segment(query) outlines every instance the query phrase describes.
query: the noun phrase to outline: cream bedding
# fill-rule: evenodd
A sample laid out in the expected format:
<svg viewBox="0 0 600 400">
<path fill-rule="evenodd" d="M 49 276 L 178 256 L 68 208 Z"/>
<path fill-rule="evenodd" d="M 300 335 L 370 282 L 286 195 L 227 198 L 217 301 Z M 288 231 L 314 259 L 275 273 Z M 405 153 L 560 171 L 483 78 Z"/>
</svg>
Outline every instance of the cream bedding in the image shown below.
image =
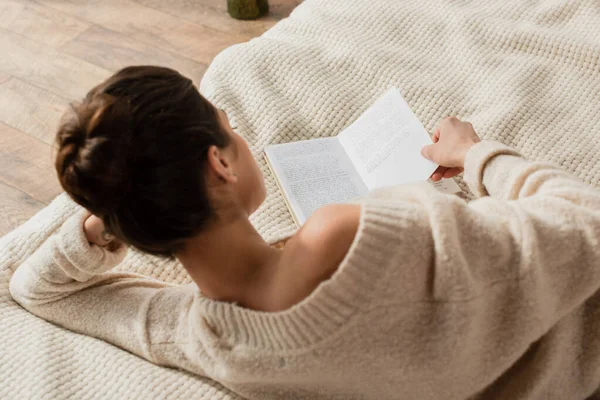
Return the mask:
<svg viewBox="0 0 600 400">
<path fill-rule="evenodd" d="M 287 18 L 260 37 L 228 49 L 216 57 L 201 83 L 201 92 L 228 113 L 233 127 L 249 141 L 267 179 L 268 199 L 251 220 L 269 242 L 291 235 L 295 227 L 261 153 L 266 144 L 335 135 L 356 118 L 389 86 L 397 86 L 429 131 L 446 115 L 457 115 L 471 121 L 482 137 L 500 140 L 533 159 L 558 163 L 592 185 L 600 188 L 600 7 L 596 1 L 565 2 L 548 0 L 535 2 L 487 0 L 473 3 L 444 0 L 306 0 Z M 0 240 L 0 399 L 46 398 L 103 398 L 107 399 L 170 398 L 228 399 L 237 397 L 214 382 L 179 371 L 158 367 L 101 341 L 64 330 L 25 312 L 9 296 L 7 286 L 13 270 L 30 254 L 78 207 L 63 194 L 28 222 Z M 151 275 L 169 281 L 186 283 L 190 280 L 179 266 L 132 251 L 118 268 Z"/>
</svg>

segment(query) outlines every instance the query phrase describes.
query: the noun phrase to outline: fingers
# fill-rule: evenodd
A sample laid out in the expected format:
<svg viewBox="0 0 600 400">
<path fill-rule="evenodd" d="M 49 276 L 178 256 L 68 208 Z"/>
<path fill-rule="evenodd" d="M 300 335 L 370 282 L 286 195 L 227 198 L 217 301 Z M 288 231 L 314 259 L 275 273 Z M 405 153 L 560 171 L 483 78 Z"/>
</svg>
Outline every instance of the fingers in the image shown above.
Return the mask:
<svg viewBox="0 0 600 400">
<path fill-rule="evenodd" d="M 437 143 L 439 140 L 440 136 L 440 132 L 439 128 L 437 128 L 434 133 L 432 139 L 434 143 Z"/>
<path fill-rule="evenodd" d="M 453 168 L 449 168 L 444 172 L 443 177 L 446 178 L 451 178 L 460 174 L 463 170 L 462 168 L 455 167 Z"/>
<path fill-rule="evenodd" d="M 431 176 L 431 180 L 435 182 L 437 182 L 445 178 L 448 179 L 448 178 L 452 178 L 458 175 L 463 172 L 464 168 L 457 168 L 459 167 L 450 168 L 441 166 L 436 169 L 436 170 Z"/>
<path fill-rule="evenodd" d="M 448 168 L 441 166 L 436 169 L 436 171 L 432 174 L 431 179 L 435 182 L 437 182 L 443 179 L 445 174 L 448 169 Z"/>
<path fill-rule="evenodd" d="M 434 145 L 428 145 L 424 147 L 423 147 L 421 151 L 422 156 L 427 159 L 429 160 L 433 160 L 432 158 L 435 150 L 434 149 Z"/>
</svg>

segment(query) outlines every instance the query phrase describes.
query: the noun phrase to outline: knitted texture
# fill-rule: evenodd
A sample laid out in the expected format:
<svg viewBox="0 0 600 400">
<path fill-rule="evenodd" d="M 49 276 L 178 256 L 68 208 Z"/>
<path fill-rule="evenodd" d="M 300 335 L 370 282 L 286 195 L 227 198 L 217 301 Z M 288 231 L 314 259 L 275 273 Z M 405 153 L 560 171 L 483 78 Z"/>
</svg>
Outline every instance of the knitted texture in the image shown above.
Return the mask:
<svg viewBox="0 0 600 400">
<path fill-rule="evenodd" d="M 396 1 L 392 0 L 309 0 L 297 7 L 290 16 L 257 39 L 228 48 L 214 59 L 199 87 L 205 96 L 228 113 L 232 126 L 249 141 L 265 175 L 269 196 L 251 220 L 268 240 L 275 240 L 293 233 L 294 224 L 264 160 L 263 151 L 267 144 L 336 135 L 357 118 L 391 86 L 396 86 L 430 133 L 444 116 L 454 115 L 470 120 L 482 138 L 500 141 L 516 149 L 529 159 L 553 162 L 571 171 L 591 185 L 600 186 L 600 10 L 595 0 L 571 2 L 556 0 L 525 2 L 518 0 L 466 2 L 423 0 Z M 463 190 L 467 190 L 462 180 L 457 179 Z"/>
<path fill-rule="evenodd" d="M 354 120 L 388 88 L 396 85 L 429 132 L 445 116 L 454 115 L 471 120 L 481 137 L 504 142 L 531 159 L 549 161 L 563 166 L 591 185 L 600 187 L 600 34 L 600 11 L 594 0 L 573 2 L 547 0 L 534 3 L 517 1 L 483 1 L 468 5 L 451 1 L 341 0 L 307 0 L 297 7 L 292 15 L 255 40 L 229 48 L 216 57 L 201 82 L 201 91 L 211 102 L 227 111 L 231 124 L 248 140 L 266 178 L 268 198 L 251 220 L 267 240 L 275 241 L 294 232 L 294 224 L 263 159 L 266 144 L 336 135 Z M 217 383 L 174 370 L 157 367 L 101 341 L 58 328 L 24 311 L 11 299 L 7 288 L 12 271 L 57 229 L 77 208 L 64 193 L 28 222 L 0 240 L 0 376 L 4 377 L 0 390 L 1 399 L 30 398 L 183 398 L 222 399 L 237 398 Z M 169 282 L 186 283 L 191 281 L 179 264 L 167 262 L 131 250 L 118 269 L 147 274 Z"/>
<path fill-rule="evenodd" d="M 0 399 L 182 399 L 238 399 L 239 397 L 212 380 L 200 378 L 188 373 L 160 367 L 95 338 L 73 333 L 49 323 L 27 312 L 14 302 L 8 291 L 8 287 L 11 275 L 21 262 L 31 254 L 73 214 L 79 207 L 63 193 L 23 225 L 0 240 L 0 353 L 0 373 L 3 383 L 0 387 Z M 147 268 L 143 272 L 150 273 L 166 267 L 162 264 L 131 250 L 122 265 L 140 265 L 141 257 Z M 158 277 L 178 282 L 181 278 L 161 273 L 154 273 Z"/>
</svg>

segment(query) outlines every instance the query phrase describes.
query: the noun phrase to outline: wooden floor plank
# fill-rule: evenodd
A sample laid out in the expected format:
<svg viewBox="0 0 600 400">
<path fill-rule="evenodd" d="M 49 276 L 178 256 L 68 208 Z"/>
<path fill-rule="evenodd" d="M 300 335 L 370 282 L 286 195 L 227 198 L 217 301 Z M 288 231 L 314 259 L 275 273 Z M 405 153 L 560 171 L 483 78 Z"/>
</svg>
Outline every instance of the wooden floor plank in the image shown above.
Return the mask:
<svg viewBox="0 0 600 400">
<path fill-rule="evenodd" d="M 206 67 L 218 52 L 232 45 L 260 35 L 282 18 L 301 0 L 269 0 L 271 14 L 256 21 L 241 21 L 230 18 L 226 11 L 226 0 L 0 0 L 0 216 L 0 235 L 7 233 L 24 222 L 62 191 L 53 168 L 53 155 L 51 146 L 59 120 L 71 100 L 79 100 L 92 87 L 99 83 L 121 66 L 136 64 L 161 64 L 177 69 L 198 83 Z"/>
<path fill-rule="evenodd" d="M 289 16 L 295 7 L 302 3 L 302 0 L 268 0 L 269 6 L 269 13 L 261 19 L 272 19 L 277 21 Z M 209 8 L 227 15 L 227 1 L 215 0 L 178 0 L 176 1 L 163 1 L 163 5 L 167 5 L 173 8 L 179 8 L 182 4 L 189 9 L 199 6 Z M 138 1 L 146 1 L 144 0 L 135 0 Z"/>
<path fill-rule="evenodd" d="M 38 0 L 43 4 L 60 10 L 85 20 L 123 34 L 129 37 L 166 50 L 171 51 L 205 64 L 209 64 L 216 54 L 231 45 L 249 40 L 251 37 L 247 35 L 234 35 L 214 30 L 173 16 L 142 5 L 130 0 L 106 0 L 89 2 L 71 3 L 58 2 L 54 0 Z"/>
<path fill-rule="evenodd" d="M 46 205 L 62 191 L 54 170 L 53 161 L 52 147 L 15 129 L 0 123 L 0 182 L 7 184 L 23 192 Z"/>
<path fill-rule="evenodd" d="M 281 19 L 288 16 L 294 8 L 302 2 L 302 0 L 268 0 L 269 6 L 269 12 L 268 16 L 277 19 Z M 228 2 L 221 0 L 187 0 L 165 1 L 163 0 L 165 4 L 169 5 L 174 8 L 177 8 L 180 4 L 184 4 L 188 7 L 201 6 L 213 9 L 222 12 L 227 12 L 227 8 Z"/>
<path fill-rule="evenodd" d="M 270 14 L 261 18 L 256 20 L 238 20 L 230 17 L 226 10 L 226 1 L 220 1 L 216 2 L 213 0 L 200 3 L 196 0 L 186 0 L 165 2 L 164 0 L 135 0 L 139 3 L 171 15 L 224 32 L 237 35 L 241 34 L 256 37 L 261 35 L 265 31 L 277 23 L 279 19 L 287 17 L 285 11 L 276 5 L 270 4 Z M 300 0 L 288 0 L 287 3 L 294 4 Z"/>
<path fill-rule="evenodd" d="M 38 201 L 24 193 L 6 184 L 0 183 L 0 215 L 3 215 L 0 219 L 0 237 L 15 229 L 25 222 L 46 205 Z"/>
<path fill-rule="evenodd" d="M 0 71 L 22 79 L 35 85 L 48 90 L 62 97 L 69 99 L 80 99 L 94 86 L 110 76 L 110 72 L 107 70 L 61 52 L 44 44 L 34 41 L 16 33 L 0 28 L 0 55 Z"/>
<path fill-rule="evenodd" d="M 268 0 L 269 6 L 269 13 L 260 19 L 278 21 L 289 16 L 294 9 L 304 0 Z M 178 8 L 181 4 L 185 4 L 190 9 L 196 6 L 201 6 L 212 9 L 225 15 L 229 16 L 227 13 L 227 1 L 215 0 L 179 0 L 175 1 L 168 1 L 162 3 L 174 8 Z M 140 2 L 145 0 L 136 0 Z"/>
<path fill-rule="evenodd" d="M 16 1 L 14 0 L 2 0 L 0 3 L 0 27 L 19 34 L 42 43 L 55 47 L 60 45 L 73 38 L 88 28 L 90 24 L 74 18 L 54 9 L 47 7 L 25 0 Z"/>
<path fill-rule="evenodd" d="M 206 65 L 155 47 L 131 38 L 123 34 L 98 26 L 94 26 L 59 48 L 64 52 L 109 70 L 114 71 L 129 65 L 160 65 L 175 69 L 198 84 L 206 69 Z"/>
<path fill-rule="evenodd" d="M 0 121 L 10 126 L 41 140 L 47 144 L 53 143 L 57 127 L 61 117 L 68 106 L 69 101 L 50 92 L 27 83 L 17 78 L 13 78 L 0 85 Z"/>
<path fill-rule="evenodd" d="M 297 6 L 301 4 L 303 0 L 269 0 L 270 15 L 277 20 L 280 20 L 288 17 Z M 220 2 L 217 3 L 220 4 Z"/>
</svg>

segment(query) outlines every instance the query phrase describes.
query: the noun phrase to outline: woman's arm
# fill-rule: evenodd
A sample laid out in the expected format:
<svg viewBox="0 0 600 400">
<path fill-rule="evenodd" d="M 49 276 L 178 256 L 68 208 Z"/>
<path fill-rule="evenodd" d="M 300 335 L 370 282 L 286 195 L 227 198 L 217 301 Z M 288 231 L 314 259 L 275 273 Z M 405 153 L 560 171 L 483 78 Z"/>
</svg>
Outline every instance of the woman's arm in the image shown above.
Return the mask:
<svg viewBox="0 0 600 400">
<path fill-rule="evenodd" d="M 525 160 L 515 150 L 496 142 L 469 143 L 465 151 L 449 152 L 439 143 L 461 133 L 456 130 L 471 128 L 454 121 L 455 126 L 442 125 L 441 138 L 424 152 L 436 162 L 454 168 L 465 167 L 465 179 L 471 188 L 480 198 L 468 204 L 451 196 L 425 192 L 412 194 L 415 215 L 428 221 L 422 225 L 422 237 L 429 237 L 424 248 L 414 250 L 430 260 L 420 280 L 413 285 L 412 299 L 421 292 L 420 301 L 410 303 L 411 314 L 404 322 L 408 326 L 403 339 L 408 343 L 406 359 L 421 360 L 434 350 L 436 355 L 427 358 L 428 367 L 418 371 L 417 379 L 458 387 L 473 388 L 484 386 L 492 382 L 481 382 L 481 377 L 497 377 L 513 365 L 533 344 L 563 321 L 600 289 L 600 191 L 585 184 L 570 174 L 550 164 Z M 463 160 L 447 161 L 444 154 L 462 154 Z M 454 371 L 436 378 L 431 371 Z M 579 343 L 570 343 L 571 349 Z"/>
<path fill-rule="evenodd" d="M 445 298 L 468 299 L 481 296 L 480 303 L 490 299 L 515 306 L 514 313 L 526 312 L 547 329 L 600 288 L 600 191 L 590 187 L 570 174 L 550 164 L 526 160 L 514 150 L 497 142 L 484 141 L 473 146 L 466 155 L 465 180 L 479 198 L 469 204 L 451 199 L 440 199 L 439 207 L 429 210 L 436 255 L 445 256 L 436 258 L 434 288 Z M 497 285 L 504 293 L 505 299 L 492 298 L 492 288 Z M 501 304 L 489 305 L 499 310 Z M 522 303 L 516 300 L 528 298 Z M 527 285 L 529 290 L 522 292 Z"/>
<path fill-rule="evenodd" d="M 491 141 L 479 142 L 471 125 L 452 118 L 443 121 L 434 144 L 426 147 L 423 152 L 425 156 L 442 165 L 465 170 L 465 180 L 479 199 L 468 204 L 443 196 L 439 196 L 440 206 L 428 206 L 436 256 L 434 283 L 434 290 L 449 299 L 455 296 L 462 299 L 477 298 L 482 305 L 489 300 L 490 311 L 513 305 L 512 315 L 527 314 L 528 318 L 537 321 L 537 326 L 543 332 L 580 304 L 600 287 L 600 192 L 559 168 L 550 164 L 525 160 L 517 151 L 499 143 Z M 492 297 L 493 292 L 503 293 L 504 298 Z"/>
<path fill-rule="evenodd" d="M 89 243 L 83 228 L 89 214 L 85 209 L 81 209 L 68 219 L 56 234 L 52 236 L 16 270 L 10 282 L 10 293 L 18 303 L 33 314 L 72 331 L 102 339 L 157 364 L 182 368 L 199 375 L 206 375 L 203 366 L 206 355 L 196 339 L 202 333 L 193 331 L 202 328 L 202 322 L 190 311 L 198 289 L 193 285 L 175 285 L 131 273 L 108 272 L 126 257 L 127 248 L 123 245 L 113 251 Z"/>
</svg>

